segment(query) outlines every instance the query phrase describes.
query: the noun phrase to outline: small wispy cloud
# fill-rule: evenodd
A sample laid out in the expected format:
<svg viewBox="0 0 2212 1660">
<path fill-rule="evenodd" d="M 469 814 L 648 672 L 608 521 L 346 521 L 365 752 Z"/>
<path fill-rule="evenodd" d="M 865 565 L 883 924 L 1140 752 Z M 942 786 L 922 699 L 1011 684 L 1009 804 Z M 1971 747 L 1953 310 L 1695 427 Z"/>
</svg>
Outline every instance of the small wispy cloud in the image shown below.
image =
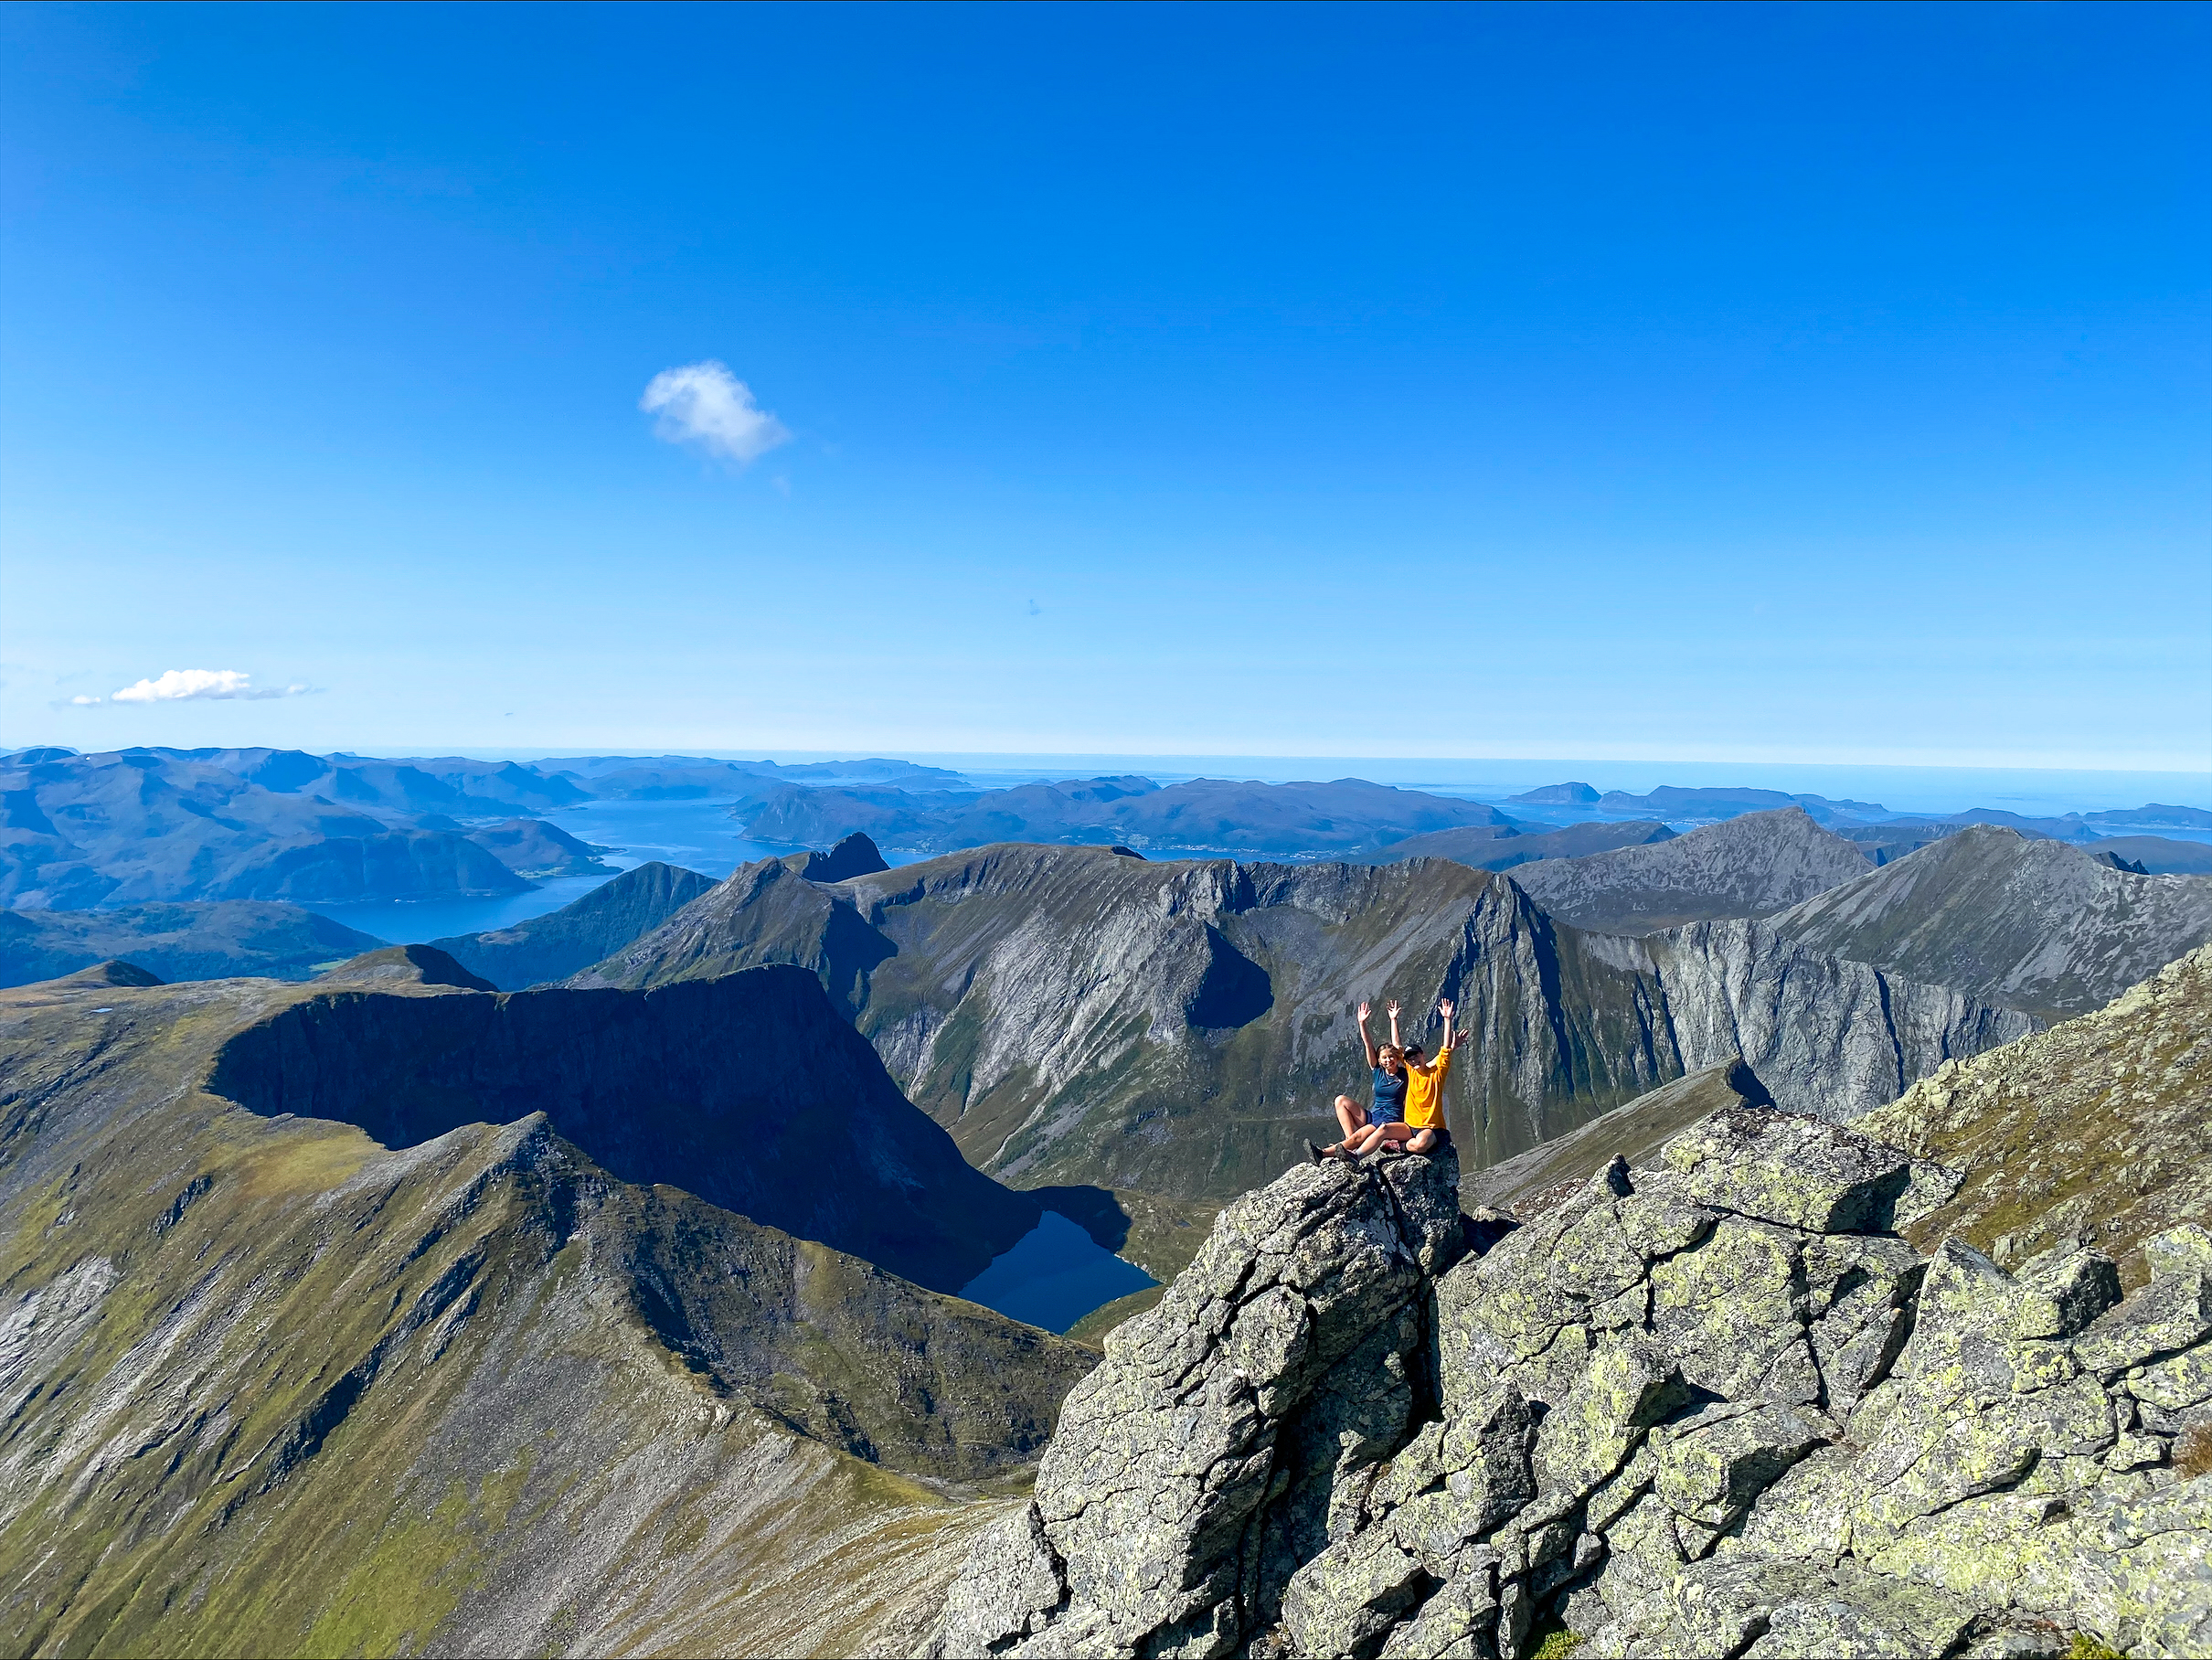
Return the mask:
<svg viewBox="0 0 2212 1660">
<path fill-rule="evenodd" d="M 656 415 L 655 435 L 666 442 L 690 444 L 743 465 L 789 440 L 791 432 L 771 413 L 758 407 L 747 384 L 737 379 L 723 363 L 712 359 L 661 371 L 651 379 L 640 401 L 640 410 Z"/>
<path fill-rule="evenodd" d="M 106 697 L 79 695 L 68 700 L 75 707 L 88 707 L 107 704 L 151 704 L 196 700 L 257 700 L 279 698 L 306 694 L 313 688 L 301 682 L 280 687 L 253 687 L 250 675 L 238 670 L 171 669 L 155 677 L 144 678 Z"/>
</svg>

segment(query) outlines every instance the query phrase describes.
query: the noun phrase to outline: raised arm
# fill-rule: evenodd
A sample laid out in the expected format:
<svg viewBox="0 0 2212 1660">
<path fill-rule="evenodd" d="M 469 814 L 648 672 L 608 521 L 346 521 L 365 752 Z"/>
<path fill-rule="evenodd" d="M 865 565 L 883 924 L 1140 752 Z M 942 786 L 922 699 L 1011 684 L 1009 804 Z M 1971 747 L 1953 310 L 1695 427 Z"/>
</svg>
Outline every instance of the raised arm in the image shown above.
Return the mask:
<svg viewBox="0 0 2212 1660">
<path fill-rule="evenodd" d="M 1394 1000 L 1387 1003 L 1386 1008 L 1388 1018 L 1390 1033 L 1389 1041 L 1394 1048 L 1403 1048 L 1399 1031 L 1400 1005 Z"/>
<path fill-rule="evenodd" d="M 1371 1012 L 1371 1004 L 1363 1000 L 1357 1006 L 1356 1013 L 1359 1031 L 1368 1066 L 1372 1070 L 1379 1066 L 1379 1055 L 1376 1045 L 1367 1027 L 1367 1023 Z"/>
<path fill-rule="evenodd" d="M 1441 999 L 1438 1007 L 1444 1025 L 1443 1038 L 1441 1054 L 1447 1057 L 1452 1054 L 1460 1038 L 1454 1025 L 1455 1003 L 1450 999 Z"/>
</svg>

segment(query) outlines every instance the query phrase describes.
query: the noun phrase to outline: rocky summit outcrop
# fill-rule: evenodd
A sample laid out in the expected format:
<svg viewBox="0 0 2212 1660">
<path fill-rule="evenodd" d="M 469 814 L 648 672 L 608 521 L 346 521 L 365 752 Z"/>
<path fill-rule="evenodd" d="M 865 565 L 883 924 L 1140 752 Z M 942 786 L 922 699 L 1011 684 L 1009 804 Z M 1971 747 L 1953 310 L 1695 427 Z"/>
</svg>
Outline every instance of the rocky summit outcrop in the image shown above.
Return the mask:
<svg viewBox="0 0 2212 1660">
<path fill-rule="evenodd" d="M 1071 1394 L 1030 1504 L 980 1538 L 950 1592 L 931 1655 L 1436 1657 L 1516 1660 L 1574 1637 L 1577 1656 L 2062 1655 L 2078 1635 L 2140 1655 L 2203 1654 L 2212 1636 L 2212 1232 L 2184 1223 L 2148 1242 L 2149 1282 L 2125 1300 L 2112 1259 L 2070 1243 L 2007 1271 L 1955 1240 L 1925 1257 L 1895 1231 L 1949 1199 L 1959 1175 L 1830 1123 L 1735 1106 L 1692 1123 L 1636 1168 L 1617 1158 L 1526 1226 L 1465 1225 L 1466 1255 L 1434 1204 L 1449 1176 L 1411 1158 L 1377 1170 L 1297 1170 L 1228 1208 L 1197 1261 L 1156 1310 L 1109 1336 L 1106 1361 Z"/>
<path fill-rule="evenodd" d="M 1157 1306 L 1107 1335 L 1107 1360 L 1069 1396 L 1031 1502 L 984 1538 L 950 1596 L 931 1655 L 1228 1654 L 1279 1617 L 1292 1575 L 1356 1516 L 1383 1464 L 1435 1402 L 1426 1367 L 1428 1285 L 1462 1254 L 1454 1158 L 1441 1159 L 1404 1158 L 1370 1167 L 1304 1166 L 1225 1208 L 1206 1245 Z"/>
</svg>

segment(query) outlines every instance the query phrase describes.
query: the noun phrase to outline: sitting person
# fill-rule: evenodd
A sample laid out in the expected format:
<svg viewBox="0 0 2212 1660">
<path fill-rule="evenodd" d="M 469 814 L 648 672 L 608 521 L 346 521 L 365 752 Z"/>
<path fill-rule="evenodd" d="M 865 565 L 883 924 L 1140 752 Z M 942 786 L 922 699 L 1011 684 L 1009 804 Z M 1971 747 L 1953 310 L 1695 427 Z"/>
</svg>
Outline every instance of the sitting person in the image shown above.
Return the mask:
<svg viewBox="0 0 2212 1660">
<path fill-rule="evenodd" d="M 1441 999 L 1437 1006 L 1444 1026 L 1443 1038 L 1435 1061 L 1426 1063 L 1422 1048 L 1419 1043 L 1405 1046 L 1404 1054 L 1408 1080 L 1404 1098 L 1404 1123 L 1410 1133 L 1404 1142 L 1405 1152 L 1428 1155 L 1450 1141 L 1444 1111 L 1443 1088 L 1449 1075 L 1452 1055 L 1462 1037 L 1454 1029 L 1455 1005 L 1452 999 Z"/>
<path fill-rule="evenodd" d="M 1364 1108 L 1348 1095 L 1338 1095 L 1334 1105 L 1343 1138 L 1324 1149 L 1309 1140 L 1305 1144 L 1310 1160 L 1317 1165 L 1326 1158 L 1350 1158 L 1371 1148 L 1384 1125 L 1402 1122 L 1407 1079 L 1403 1053 L 1395 1040 L 1398 1006 L 1394 1002 L 1388 1005 L 1394 1041 L 1378 1047 L 1367 1028 L 1372 1005 L 1363 1000 L 1356 1007 L 1358 1029 L 1372 1080 L 1370 1104 Z"/>
<path fill-rule="evenodd" d="M 1458 1040 L 1453 1026 L 1454 1004 L 1445 999 L 1438 1006 L 1446 1026 L 1438 1060 L 1427 1063 L 1421 1045 L 1401 1046 L 1398 1041 L 1398 1004 L 1388 1004 L 1392 1041 L 1377 1047 L 1366 1029 L 1371 1005 L 1362 1002 L 1357 1010 L 1360 1033 L 1373 1076 L 1371 1105 L 1363 1110 L 1350 1096 L 1339 1095 L 1335 1104 L 1344 1138 L 1325 1149 L 1307 1141 L 1308 1158 L 1317 1164 L 1327 1158 L 1351 1159 L 1379 1151 L 1401 1150 L 1426 1155 L 1449 1138 L 1444 1124 L 1442 1089 Z"/>
</svg>

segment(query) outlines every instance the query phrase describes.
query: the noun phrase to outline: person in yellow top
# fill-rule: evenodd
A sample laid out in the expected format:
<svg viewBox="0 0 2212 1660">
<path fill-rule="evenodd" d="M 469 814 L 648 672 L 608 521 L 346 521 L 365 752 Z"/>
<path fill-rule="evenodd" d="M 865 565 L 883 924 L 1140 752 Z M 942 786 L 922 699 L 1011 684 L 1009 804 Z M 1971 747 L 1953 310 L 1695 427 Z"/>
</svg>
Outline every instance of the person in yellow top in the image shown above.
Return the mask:
<svg viewBox="0 0 2212 1660">
<path fill-rule="evenodd" d="M 1437 1059 L 1428 1062 L 1422 1046 L 1416 1042 L 1403 1047 L 1407 1075 L 1404 1129 L 1409 1133 L 1404 1142 L 1405 1152 L 1426 1155 L 1449 1139 L 1444 1103 L 1444 1088 L 1459 1038 L 1454 1026 L 1455 1005 L 1451 999 L 1441 999 L 1437 1006 L 1445 1027 Z"/>
</svg>

